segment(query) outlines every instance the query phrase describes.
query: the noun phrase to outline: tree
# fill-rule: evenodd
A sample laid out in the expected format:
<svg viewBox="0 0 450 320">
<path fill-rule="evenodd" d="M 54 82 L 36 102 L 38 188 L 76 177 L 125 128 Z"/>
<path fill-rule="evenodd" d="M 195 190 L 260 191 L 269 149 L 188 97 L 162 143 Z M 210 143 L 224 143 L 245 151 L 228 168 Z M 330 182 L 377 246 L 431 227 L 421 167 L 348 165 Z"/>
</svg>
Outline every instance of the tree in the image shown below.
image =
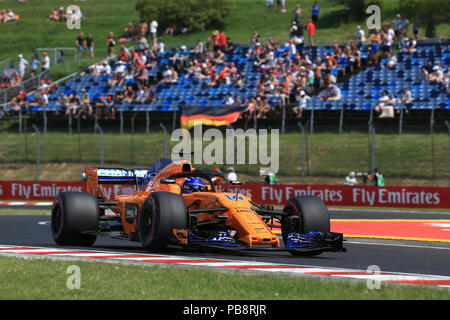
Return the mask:
<svg viewBox="0 0 450 320">
<path fill-rule="evenodd" d="M 436 26 L 440 23 L 448 23 L 448 13 L 450 9 L 450 2 L 447 0 L 399 0 L 399 10 L 402 15 L 407 18 L 411 21 L 415 19 L 416 15 L 419 15 L 423 25 L 425 26 L 425 36 L 430 38 L 436 36 Z"/>
<path fill-rule="evenodd" d="M 202 31 L 211 28 L 223 29 L 227 23 L 229 16 L 234 4 L 234 0 L 139 0 L 136 5 L 136 9 L 140 14 L 142 21 L 150 21 L 151 18 L 155 19 L 163 30 L 173 23 L 178 27 L 187 27 L 189 31 Z"/>
<path fill-rule="evenodd" d="M 353 21 L 357 22 L 361 21 L 367 17 L 366 11 L 369 6 L 372 5 L 377 5 L 381 7 L 381 2 L 378 0 L 333 0 L 334 3 L 339 4 L 346 6 L 346 9 L 348 13 L 347 17 L 348 21 Z"/>
</svg>

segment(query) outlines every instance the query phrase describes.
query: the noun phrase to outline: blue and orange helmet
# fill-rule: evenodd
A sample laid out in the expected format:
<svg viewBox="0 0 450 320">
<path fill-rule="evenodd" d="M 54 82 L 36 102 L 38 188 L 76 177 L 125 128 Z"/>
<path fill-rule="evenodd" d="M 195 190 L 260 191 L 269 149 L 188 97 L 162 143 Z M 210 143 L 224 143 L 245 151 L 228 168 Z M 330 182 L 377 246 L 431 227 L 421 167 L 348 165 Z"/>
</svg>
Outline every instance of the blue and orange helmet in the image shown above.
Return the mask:
<svg viewBox="0 0 450 320">
<path fill-rule="evenodd" d="M 193 192 L 201 192 L 206 191 L 206 187 L 203 182 L 201 178 L 197 177 L 189 177 L 189 178 L 184 179 L 182 188 L 183 190 L 183 194 L 189 194 Z"/>
</svg>

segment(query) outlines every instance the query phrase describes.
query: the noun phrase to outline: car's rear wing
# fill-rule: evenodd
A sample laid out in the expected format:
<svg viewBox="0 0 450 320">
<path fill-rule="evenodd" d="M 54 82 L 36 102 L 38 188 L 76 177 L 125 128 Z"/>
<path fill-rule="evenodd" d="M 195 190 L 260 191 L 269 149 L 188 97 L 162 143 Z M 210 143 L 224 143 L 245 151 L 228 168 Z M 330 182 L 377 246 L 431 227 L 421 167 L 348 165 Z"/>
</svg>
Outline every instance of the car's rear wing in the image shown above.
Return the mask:
<svg viewBox="0 0 450 320">
<path fill-rule="evenodd" d="M 83 178 L 86 182 L 87 188 L 87 192 L 91 193 L 99 197 L 105 197 L 101 184 L 117 184 L 134 185 L 138 186 L 142 182 L 144 178 L 147 173 L 147 169 L 131 169 L 131 170 L 120 168 L 85 168 L 85 170 Z"/>
</svg>

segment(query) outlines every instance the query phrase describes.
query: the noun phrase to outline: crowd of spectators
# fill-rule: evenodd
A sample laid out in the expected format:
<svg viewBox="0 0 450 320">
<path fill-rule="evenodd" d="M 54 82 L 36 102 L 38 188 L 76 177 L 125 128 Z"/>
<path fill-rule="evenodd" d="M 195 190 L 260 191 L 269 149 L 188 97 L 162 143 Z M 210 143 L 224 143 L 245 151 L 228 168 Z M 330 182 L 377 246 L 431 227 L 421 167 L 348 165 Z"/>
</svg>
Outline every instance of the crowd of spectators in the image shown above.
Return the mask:
<svg viewBox="0 0 450 320">
<path fill-rule="evenodd" d="M 248 107 L 241 117 L 266 119 L 274 108 L 269 102 L 273 98 L 278 98 L 282 105 L 293 104 L 292 111 L 296 117 L 301 117 L 312 95 L 320 92 L 319 97 L 323 100 L 341 100 L 341 91 L 337 85 L 337 68 L 340 63 L 351 63 L 354 71 L 362 68 L 361 49 L 366 44 L 369 52 L 368 59 L 369 64 L 381 63 L 382 68 L 395 68 L 397 61 L 394 49 L 408 54 L 415 52 L 416 42 L 421 19 L 417 17 L 413 24 L 414 38 L 408 38 L 409 21 L 398 16 L 391 23 L 383 22 L 381 30 L 369 30 L 367 37 L 365 31 L 358 25 L 353 38 L 344 45 L 334 44 L 331 50 L 321 56 L 310 57 L 305 49 L 307 33 L 309 45 L 315 45 L 314 36 L 318 27 L 320 6 L 316 0 L 311 6 L 311 19 L 302 19 L 302 9 L 300 5 L 296 6 L 291 23 L 289 40 L 282 43 L 270 37 L 263 45 L 257 28 L 252 32 L 250 48 L 245 53 L 246 58 L 254 61 L 254 70 L 261 74 L 255 95 L 247 97 L 226 95 L 225 105 L 239 105 Z M 135 25 L 130 22 L 124 30 L 125 34 L 117 42 L 136 41 L 137 46 L 136 50 L 131 50 L 122 45 L 113 64 L 102 62 L 94 65 L 83 71 L 81 75 L 101 76 L 107 80 L 107 86 L 119 88 L 114 95 L 101 95 L 92 99 L 85 89 L 67 95 L 62 91 L 58 102 L 65 107 L 65 115 L 77 115 L 83 117 L 115 118 L 115 104 L 126 102 L 135 102 L 148 103 L 156 100 L 155 85 L 148 72 L 157 66 L 159 54 L 165 54 L 165 45 L 158 37 L 158 22 L 152 19 L 149 23 L 143 21 Z M 189 49 L 184 45 L 176 48 L 175 52 L 168 60 L 158 80 L 164 83 L 175 83 L 188 80 L 206 87 L 213 87 L 219 84 L 231 85 L 236 88 L 244 86 L 248 81 L 246 72 L 238 69 L 232 59 L 235 46 L 222 30 L 216 30 L 203 42 L 198 40 L 193 48 Z M 429 82 L 443 83 L 449 92 L 449 67 L 445 73 L 438 61 L 435 65 L 430 61 L 431 65 L 423 66 L 420 77 Z M 10 103 L 14 105 L 48 104 L 48 95 L 54 88 L 49 83 L 44 89 L 39 88 L 31 99 L 22 93 Z M 409 103 L 412 99 L 411 93 L 407 88 L 398 99 L 383 92 L 374 110 L 382 115 L 385 106 L 394 106 L 398 103 Z M 29 64 L 26 60 L 19 64 L 19 74 L 15 74 L 2 79 L 1 88 L 20 82 Z M 75 42 L 81 54 L 84 50 L 94 56 L 92 35 L 85 38 L 82 32 Z M 111 31 L 106 40 L 109 58 L 116 54 L 116 38 Z M 61 8 L 53 10 L 48 19 L 54 21 L 65 21 L 69 14 Z M 185 33 L 187 29 L 170 24 L 163 34 Z M 278 8 L 285 12 L 285 1 L 277 1 Z M 274 1 L 267 0 L 267 6 L 273 9 Z"/>
</svg>

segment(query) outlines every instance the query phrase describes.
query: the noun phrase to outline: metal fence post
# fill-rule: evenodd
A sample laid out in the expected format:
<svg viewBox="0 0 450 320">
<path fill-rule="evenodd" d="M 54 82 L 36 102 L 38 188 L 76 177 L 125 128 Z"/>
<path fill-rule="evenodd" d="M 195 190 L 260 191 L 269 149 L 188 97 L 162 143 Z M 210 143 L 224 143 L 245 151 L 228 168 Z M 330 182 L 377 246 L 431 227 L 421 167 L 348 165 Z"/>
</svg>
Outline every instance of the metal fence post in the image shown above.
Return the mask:
<svg viewBox="0 0 450 320">
<path fill-rule="evenodd" d="M 285 104 L 282 104 L 282 116 L 281 133 L 284 134 L 285 132 L 285 123 L 286 111 Z"/>
<path fill-rule="evenodd" d="M 448 152 L 448 185 L 450 188 L 450 124 L 446 119 L 445 121 L 445 125 L 447 126 L 448 130 L 449 139 Z"/>
<path fill-rule="evenodd" d="M 344 108 L 344 104 L 341 104 L 340 116 L 339 125 L 339 133 L 342 133 L 343 125 Z"/>
<path fill-rule="evenodd" d="M 136 112 L 131 118 L 131 155 L 132 165 L 134 165 L 135 156 L 134 153 L 134 137 L 135 121 L 135 117 L 136 117 L 138 113 Z"/>
<path fill-rule="evenodd" d="M 150 122 L 150 118 L 149 111 L 147 108 L 146 113 L 146 134 L 149 134 Z"/>
<path fill-rule="evenodd" d="M 36 181 L 39 181 L 40 179 L 40 132 L 38 128 L 34 123 L 32 126 L 36 132 L 37 137 L 36 140 Z"/>
<path fill-rule="evenodd" d="M 46 134 L 47 132 L 47 108 L 45 105 L 43 108 L 43 118 L 44 124 L 43 133 Z"/>
<path fill-rule="evenodd" d="M 97 123 L 96 128 L 100 133 L 100 161 L 102 167 L 104 164 L 104 134 L 102 129 Z"/>
<path fill-rule="evenodd" d="M 120 110 L 120 134 L 123 134 L 123 112 L 124 111 Z"/>
<path fill-rule="evenodd" d="M 175 106 L 173 115 L 172 128 L 172 132 L 175 131 L 176 127 L 176 123 L 177 111 Z"/>
<path fill-rule="evenodd" d="M 301 168 L 302 166 L 301 175 L 301 183 L 304 184 L 305 184 L 305 145 L 306 147 L 305 131 L 303 126 L 300 121 L 297 124 L 300 129 L 302 133 L 302 139 L 301 164 L 302 162 Z"/>
<path fill-rule="evenodd" d="M 314 121 L 314 104 L 312 104 L 311 114 L 310 119 L 310 133 L 313 133 Z"/>
<path fill-rule="evenodd" d="M 22 108 L 20 105 L 19 110 L 19 133 L 22 133 L 23 128 L 22 121 L 23 121 L 22 114 Z"/>
<path fill-rule="evenodd" d="M 376 133 L 375 129 L 371 124 L 371 134 L 372 138 L 371 149 L 371 170 L 373 176 L 376 165 L 376 158 L 375 154 L 376 150 Z"/>
<path fill-rule="evenodd" d="M 400 115 L 399 122 L 399 135 L 401 135 L 402 134 L 403 126 L 404 108 L 404 104 L 402 103 L 401 103 Z"/>
<path fill-rule="evenodd" d="M 167 158 L 167 137 L 168 139 L 167 135 L 168 133 L 166 128 L 163 123 L 160 123 L 160 127 L 161 127 L 164 133 L 164 158 Z"/>
<path fill-rule="evenodd" d="M 69 134 L 72 134 L 72 111 L 70 111 L 68 115 L 68 124 Z"/>
</svg>

